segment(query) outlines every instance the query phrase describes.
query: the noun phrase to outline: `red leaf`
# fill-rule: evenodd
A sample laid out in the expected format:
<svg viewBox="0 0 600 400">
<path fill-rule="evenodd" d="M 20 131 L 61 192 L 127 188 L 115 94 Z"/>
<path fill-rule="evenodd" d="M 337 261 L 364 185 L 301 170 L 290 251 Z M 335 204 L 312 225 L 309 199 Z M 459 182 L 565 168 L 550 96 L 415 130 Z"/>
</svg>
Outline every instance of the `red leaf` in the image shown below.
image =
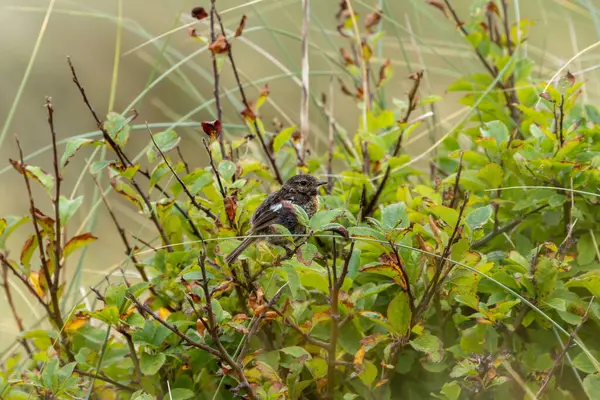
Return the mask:
<svg viewBox="0 0 600 400">
<path fill-rule="evenodd" d="M 448 19 L 449 15 L 448 12 L 445 7 L 443 3 L 439 1 L 435 0 L 428 0 L 428 4 L 436 8 L 437 8 L 444 13 L 444 14 Z"/>
<path fill-rule="evenodd" d="M 381 20 L 382 10 L 379 9 L 366 15 L 365 20 L 365 27 L 368 32 L 371 32 L 373 27 L 377 25 L 380 21 Z"/>
<path fill-rule="evenodd" d="M 344 48 L 340 48 L 340 52 L 345 62 L 345 64 L 346 66 L 351 65 L 356 65 L 356 64 L 350 53 Z"/>
<path fill-rule="evenodd" d="M 209 136 L 211 140 L 217 139 L 220 135 L 222 132 L 222 124 L 219 120 L 215 120 L 213 121 L 204 121 L 201 123 L 203 131 Z"/>
</svg>

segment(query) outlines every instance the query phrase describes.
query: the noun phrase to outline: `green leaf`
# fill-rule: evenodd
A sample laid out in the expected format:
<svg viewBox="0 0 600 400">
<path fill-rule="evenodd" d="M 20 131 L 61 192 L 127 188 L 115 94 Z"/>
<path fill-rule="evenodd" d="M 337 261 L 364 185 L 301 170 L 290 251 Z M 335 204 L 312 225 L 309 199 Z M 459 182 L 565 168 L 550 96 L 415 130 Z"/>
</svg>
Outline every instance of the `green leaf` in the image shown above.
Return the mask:
<svg viewBox="0 0 600 400">
<path fill-rule="evenodd" d="M 2 230 L 2 234 L 0 238 L 0 248 L 4 248 L 7 240 L 16 229 L 20 226 L 30 221 L 30 216 L 19 217 L 13 216 L 9 216 L 0 220 L 3 228 Z"/>
<path fill-rule="evenodd" d="M 58 383 L 59 385 L 57 374 L 59 367 L 59 361 L 57 357 L 53 357 L 45 366 L 41 374 L 41 381 L 44 387 L 54 392 L 58 387 Z"/>
<path fill-rule="evenodd" d="M 483 137 L 490 137 L 495 139 L 497 146 L 500 146 L 502 142 L 506 141 L 509 137 L 509 133 L 508 129 L 504 123 L 500 121 L 493 121 L 485 123 L 485 128 L 482 127 L 481 130 Z"/>
<path fill-rule="evenodd" d="M 191 390 L 183 388 L 174 388 L 176 389 L 172 389 L 168 395 L 164 397 L 164 400 L 185 400 L 189 399 L 196 398 L 196 394 Z"/>
<path fill-rule="evenodd" d="M 389 304 L 387 310 L 387 318 L 392 326 L 396 331 L 396 333 L 402 336 L 406 336 L 410 327 L 411 310 L 410 312 L 408 293 L 400 292 L 392 300 Z"/>
<path fill-rule="evenodd" d="M 318 250 L 316 246 L 311 243 L 307 243 L 300 248 L 297 254 L 298 261 L 302 263 L 307 266 L 309 266 L 312 264 L 312 260 L 318 255 Z"/>
<path fill-rule="evenodd" d="M 361 250 L 359 249 L 354 249 L 351 256 L 348 268 L 348 272 L 347 277 L 351 279 L 355 279 L 358 274 L 360 268 L 361 262 Z"/>
<path fill-rule="evenodd" d="M 376 239 L 382 241 L 386 242 L 386 238 L 382 233 L 375 230 L 371 228 L 365 227 L 350 227 L 348 230 L 351 235 L 355 237 L 368 237 Z"/>
<path fill-rule="evenodd" d="M 114 325 L 118 324 L 119 320 L 119 309 L 115 306 L 107 306 L 100 310 L 93 313 L 92 314 L 93 317 L 104 322 L 109 325 Z"/>
<path fill-rule="evenodd" d="M 142 330 L 136 330 L 133 335 L 133 339 L 135 344 L 141 345 L 145 344 L 156 348 L 160 347 L 164 341 L 171 333 L 169 329 L 155 321 L 148 321 L 147 319 Z"/>
<path fill-rule="evenodd" d="M 161 352 L 154 354 L 142 353 L 140 360 L 140 369 L 144 375 L 156 375 L 160 369 L 164 364 L 166 360 L 166 355 Z"/>
<path fill-rule="evenodd" d="M 79 196 L 73 199 L 69 199 L 63 196 L 60 196 L 59 207 L 59 212 L 61 223 L 64 226 L 69 220 L 77 211 L 81 205 L 83 201 L 83 196 Z"/>
<path fill-rule="evenodd" d="M 109 112 L 106 120 L 104 123 L 104 127 L 108 134 L 119 147 L 123 148 L 127 144 L 130 133 L 131 128 L 129 124 L 129 120 L 121 115 L 115 112 Z"/>
<path fill-rule="evenodd" d="M 495 163 L 490 163 L 478 171 L 477 177 L 484 181 L 488 183 L 488 188 L 496 188 L 500 186 L 503 180 L 504 172 L 501 166 Z"/>
<path fill-rule="evenodd" d="M 586 265 L 590 264 L 595 260 L 596 256 L 596 251 L 592 237 L 589 233 L 586 233 L 581 236 L 577 242 L 577 252 L 578 250 L 577 259 L 577 263 L 580 265 Z"/>
<path fill-rule="evenodd" d="M 300 278 L 296 270 L 291 263 L 285 263 L 283 266 L 283 270 L 286 272 L 290 289 L 293 297 L 296 298 L 299 290 L 301 286 Z"/>
<path fill-rule="evenodd" d="M 588 396 L 592 400 L 596 400 L 600 398 L 599 393 L 600 395 L 600 374 L 597 373 L 592 375 L 588 375 L 583 381 L 584 390 Z"/>
<path fill-rule="evenodd" d="M 313 215 L 310 219 L 309 223 L 309 227 L 312 231 L 316 232 L 322 229 L 322 227 L 330 223 L 340 216 L 344 214 L 344 210 L 338 209 L 336 210 L 330 210 L 318 212 Z"/>
<path fill-rule="evenodd" d="M 437 216 L 441 218 L 445 223 L 452 227 L 456 226 L 458 219 L 458 212 L 451 208 L 441 205 L 435 205 L 430 208 L 433 213 Z"/>
<path fill-rule="evenodd" d="M 279 151 L 283 146 L 285 143 L 289 141 L 293 132 L 297 130 L 297 126 L 292 126 L 285 129 L 278 133 L 273 142 L 273 149 L 275 153 L 279 152 Z"/>
<path fill-rule="evenodd" d="M 175 131 L 171 130 L 167 130 L 153 135 L 154 142 L 156 142 L 156 146 L 151 142 L 148 149 L 146 154 L 149 162 L 154 162 L 160 154 L 156 147 L 164 154 L 173 149 L 179 144 L 180 139 L 177 135 Z"/>
<path fill-rule="evenodd" d="M 409 223 L 408 216 L 406 210 L 406 204 L 402 202 L 387 205 L 383 210 L 381 219 L 381 223 L 384 230 L 388 232 L 393 230 L 397 228 L 400 229 L 405 229 L 409 227 Z"/>
<path fill-rule="evenodd" d="M 465 220 L 468 225 L 473 229 L 478 228 L 485 224 L 491 217 L 493 213 L 493 207 L 490 205 L 478 208 L 472 211 L 466 216 Z"/>
<path fill-rule="evenodd" d="M 234 162 L 227 160 L 225 160 L 220 162 L 218 169 L 219 173 L 224 180 L 230 181 L 234 175 L 236 170 L 236 166 Z"/>
<path fill-rule="evenodd" d="M 431 357 L 431 361 L 436 362 L 441 361 L 442 357 L 442 343 L 439 338 L 435 336 L 428 333 L 423 334 L 425 335 L 420 336 L 415 339 L 410 341 L 410 345 L 416 350 L 429 354 Z"/>
<path fill-rule="evenodd" d="M 453 382 L 445 383 L 442 388 L 441 392 L 445 397 L 446 399 L 451 400 L 458 400 L 459 397 L 461 392 L 461 388 L 459 384 L 455 381 L 451 381 Z"/>
<path fill-rule="evenodd" d="M 115 306 L 120 310 L 125 300 L 125 296 L 127 292 L 127 286 L 120 284 L 122 285 L 112 285 L 107 288 L 105 295 L 106 304 L 110 306 Z"/>
<path fill-rule="evenodd" d="M 93 145 L 97 146 L 103 144 L 103 142 L 98 140 L 86 139 L 80 138 L 76 138 L 67 142 L 65 149 L 65 151 L 62 156 L 60 162 L 60 167 L 62 171 L 69 162 L 69 160 L 78 150 L 87 145 Z"/>
<path fill-rule="evenodd" d="M 572 363 L 574 367 L 586 373 L 591 374 L 596 373 L 596 368 L 594 364 L 590 358 L 585 352 L 582 352 L 573 359 Z M 592 354 L 597 360 L 600 356 L 600 352 L 596 351 L 591 351 Z"/>
<path fill-rule="evenodd" d="M 292 204 L 295 210 L 297 221 L 303 226 L 308 227 L 309 223 L 309 219 L 308 215 L 304 209 L 296 204 Z"/>
<path fill-rule="evenodd" d="M 587 289 L 592 295 L 596 297 L 600 297 L 600 270 L 594 270 L 573 278 L 566 283 L 566 287 L 582 287 Z"/>
<path fill-rule="evenodd" d="M 102 170 L 106 168 L 111 164 L 115 162 L 113 161 L 108 161 L 104 160 L 106 161 L 96 161 L 91 164 L 89 168 L 89 172 L 93 175 L 95 175 L 102 171 Z"/>
<path fill-rule="evenodd" d="M 302 348 L 303 347 L 295 346 L 292 346 L 281 349 L 280 351 L 284 353 L 292 356 L 296 358 L 301 358 L 310 360 L 312 357 L 309 352 Z"/>
<path fill-rule="evenodd" d="M 63 250 L 63 258 L 67 259 L 66 258 L 75 251 L 97 240 L 97 238 L 90 233 L 86 233 L 73 237 L 68 241 L 66 243 Z"/>
</svg>

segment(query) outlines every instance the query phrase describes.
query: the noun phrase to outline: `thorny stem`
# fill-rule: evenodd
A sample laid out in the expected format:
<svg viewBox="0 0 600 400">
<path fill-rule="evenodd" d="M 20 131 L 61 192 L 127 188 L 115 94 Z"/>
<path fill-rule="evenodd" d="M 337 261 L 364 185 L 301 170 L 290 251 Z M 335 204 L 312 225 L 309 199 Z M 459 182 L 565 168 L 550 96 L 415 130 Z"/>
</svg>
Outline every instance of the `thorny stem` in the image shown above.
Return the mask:
<svg viewBox="0 0 600 400">
<path fill-rule="evenodd" d="M 234 75 L 243 103 L 247 110 L 251 110 L 250 104 L 246 96 L 233 56 L 231 44 L 226 38 L 224 25 L 221 16 L 215 7 L 214 13 L 217 18 L 227 46 L 227 53 Z M 265 155 L 271 165 L 276 178 L 279 184 L 283 184 L 283 180 L 275 159 L 269 150 L 265 142 L 256 117 L 255 116 L 252 120 L 255 131 Z"/>
</svg>

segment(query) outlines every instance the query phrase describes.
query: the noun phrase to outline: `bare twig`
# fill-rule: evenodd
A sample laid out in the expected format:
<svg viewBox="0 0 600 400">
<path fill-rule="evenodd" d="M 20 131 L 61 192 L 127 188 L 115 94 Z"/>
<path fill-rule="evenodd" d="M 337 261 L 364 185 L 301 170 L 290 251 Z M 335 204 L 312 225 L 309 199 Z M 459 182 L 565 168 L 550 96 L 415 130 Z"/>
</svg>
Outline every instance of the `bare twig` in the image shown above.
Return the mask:
<svg viewBox="0 0 600 400">
<path fill-rule="evenodd" d="M 84 102 L 91 113 L 96 123 L 98 128 L 102 132 L 103 137 L 116 153 L 122 165 L 125 167 L 133 165 L 120 147 L 112 138 L 104 126 L 88 99 L 84 89 L 79 80 L 76 71 L 69 57 L 67 61 L 70 67 L 73 81 L 79 90 Z M 173 252 L 170 242 L 163 227 L 160 223 L 153 208 L 149 198 L 132 176 L 131 182 L 134 187 L 143 200 L 148 210 L 150 217 L 161 237 L 168 251 Z"/>
<path fill-rule="evenodd" d="M 215 7 L 214 12 L 220 25 L 221 30 L 228 49 L 227 53 L 242 100 L 243 103 L 247 110 L 251 110 L 250 104 L 247 98 L 241 82 L 240 76 L 233 57 L 231 44 L 226 38 L 224 25 L 221 16 Z M 255 116 L 252 120 L 255 131 L 265 155 L 270 163 L 278 183 L 283 184 L 283 180 L 275 159 L 269 150 L 265 142 L 256 117 Z"/>
<path fill-rule="evenodd" d="M 567 354 L 570 349 L 572 344 L 576 337 L 578 332 L 583 325 L 587 320 L 589 311 L 594 301 L 594 297 L 592 297 L 584 314 L 579 324 L 577 325 L 569 336 L 565 344 L 563 349 L 556 359 L 552 367 L 545 378 L 540 388 L 537 393 L 536 398 L 540 399 L 542 395 L 546 389 L 548 384 L 556 369 L 560 364 L 562 360 Z"/>
<path fill-rule="evenodd" d="M 300 116 L 300 130 L 301 134 L 299 146 L 300 157 L 300 161 L 303 161 L 306 157 L 306 150 L 309 133 L 309 81 L 310 77 L 309 64 L 309 41 L 308 37 L 309 33 L 310 9 L 310 0 L 302 0 L 302 19 L 301 42 L 302 65 L 301 69 L 302 73 L 301 99 Z"/>
<path fill-rule="evenodd" d="M 329 129 L 329 133 L 328 137 L 329 141 L 328 155 L 327 168 L 327 175 L 328 183 L 326 187 L 328 194 L 331 194 L 333 186 L 333 154 L 335 145 L 334 140 L 335 123 L 333 119 L 334 107 L 334 82 L 333 77 L 331 77 L 329 87 L 329 121 L 328 125 Z"/>
<path fill-rule="evenodd" d="M 48 282 L 50 291 L 57 292 L 60 284 L 61 257 L 62 247 L 61 242 L 62 236 L 60 216 L 60 193 L 62 178 L 59 167 L 59 162 L 57 146 L 57 139 L 54 124 L 54 111 L 50 97 L 46 97 L 46 106 L 48 113 L 48 122 L 52 138 L 53 160 L 55 180 L 55 195 L 53 200 L 55 212 L 55 248 L 54 252 L 55 258 L 55 264 L 53 280 L 54 281 Z"/>
<path fill-rule="evenodd" d="M 190 172 L 191 172 L 188 164 L 182 154 L 180 146 L 176 146 L 176 150 L 181 161 L 183 163 L 186 174 L 190 174 Z"/>
<path fill-rule="evenodd" d="M 8 280 L 8 272 L 9 268 L 3 260 L 2 265 L 2 283 L 4 290 L 6 296 L 7 302 L 15 320 L 19 332 L 23 332 L 25 329 L 22 319 L 18 313 L 12 296 L 12 292 L 10 288 L 10 284 Z M 29 345 L 26 339 L 17 339 L 21 344 L 29 355 L 30 357 L 33 354 Z"/>
<path fill-rule="evenodd" d="M 226 190 L 225 190 L 221 180 L 220 174 L 214 162 L 213 155 L 212 157 L 212 152 L 208 143 L 205 139 L 203 139 L 203 143 L 209 157 L 210 166 L 214 173 L 218 183 L 219 189 L 223 199 L 225 199 L 227 195 L 227 194 Z"/>
<path fill-rule="evenodd" d="M 271 310 L 275 311 L 283 320 L 285 324 L 293 329 L 304 338 L 307 342 L 327 350 L 329 348 L 329 344 L 323 341 L 316 339 L 309 334 L 304 332 L 297 324 L 288 317 L 283 314 L 280 310 L 273 306 L 270 306 Z"/>
<path fill-rule="evenodd" d="M 339 294 L 349 270 L 349 266 L 355 245 L 355 241 L 353 240 L 338 277 L 336 264 L 337 258 L 336 240 L 334 236 L 333 241 L 333 261 L 331 267 L 331 273 L 333 280 L 332 290 L 330 294 L 330 305 L 331 309 L 330 314 L 331 319 L 330 340 L 328 351 L 328 372 L 327 376 L 328 382 L 328 398 L 333 400 L 335 388 L 335 365 L 340 322 L 339 307 Z"/>
<path fill-rule="evenodd" d="M 517 226 L 522 222 L 529 216 L 538 212 L 547 207 L 547 204 L 542 206 L 538 207 L 532 211 L 527 213 L 521 217 L 516 219 L 497 229 L 484 236 L 484 237 L 472 243 L 471 248 L 475 249 L 480 247 L 486 244 L 497 236 L 505 233 L 509 231 Z"/>
<path fill-rule="evenodd" d="M 215 99 L 215 104 L 217 111 L 217 119 L 222 123 L 222 112 L 221 101 L 219 93 L 219 84 L 220 76 L 218 68 L 216 54 L 211 51 L 211 56 L 214 84 L 213 95 Z M 216 42 L 215 19 L 216 9 L 215 0 L 211 0 L 210 19 L 210 33 L 211 43 Z M 226 153 L 223 134 L 221 133 L 218 138 L 222 157 L 222 159 L 226 159 L 227 157 Z M 222 34 L 225 38 L 226 33 L 223 30 Z"/>
<path fill-rule="evenodd" d="M 459 237 L 459 231 L 462 231 L 461 226 L 461 222 L 469 197 L 468 192 L 465 192 L 462 205 L 459 210 L 458 217 L 452 233 L 436 265 L 436 269 L 428 287 L 425 290 L 425 292 L 421 300 L 415 310 L 415 314 L 414 321 L 418 321 L 421 315 L 428 306 L 434 294 L 438 291 L 440 286 L 451 269 L 445 270 L 446 261 L 448 258 L 452 248 Z"/>
<path fill-rule="evenodd" d="M 463 158 L 464 152 L 461 151 L 459 163 L 459 166 L 457 172 L 456 178 L 451 201 L 449 206 L 450 208 L 454 208 L 458 205 L 460 179 L 462 171 L 463 165 Z"/>
<path fill-rule="evenodd" d="M 88 377 L 106 382 L 120 389 L 131 392 L 135 392 L 136 390 L 135 388 L 122 384 L 100 372 L 96 373 L 92 373 L 83 371 L 77 368 L 72 371 L 79 375 Z"/>
<path fill-rule="evenodd" d="M 400 123 L 405 124 L 408 122 L 411 114 L 417 107 L 419 102 L 418 99 L 418 90 L 423 77 L 423 70 L 410 75 L 410 79 L 413 79 L 413 84 L 408 94 L 408 105 L 404 116 Z M 391 174 L 391 167 L 388 165 L 383 177 L 378 186 L 372 198 L 365 209 L 364 216 L 365 217 L 371 216 L 374 211 L 378 201 Z M 399 135 L 392 153 L 392 157 L 396 157 L 400 152 L 402 146 L 402 142 L 404 130 L 402 130 Z"/>
<path fill-rule="evenodd" d="M 130 244 L 125 232 L 125 230 L 120 224 L 102 191 L 97 179 L 92 174 L 92 177 L 99 190 L 100 195 L 118 232 L 126 250 L 125 255 L 130 258 L 134 266 L 140 275 L 143 281 L 150 283 L 150 280 L 144 269 L 135 254 L 135 250 Z M 151 285 L 149 289 L 152 294 L 163 302 L 166 308 L 172 311 L 176 310 L 171 306 L 169 301 L 159 294 L 153 286 Z M 100 295 L 96 291 L 97 296 Z"/>
</svg>

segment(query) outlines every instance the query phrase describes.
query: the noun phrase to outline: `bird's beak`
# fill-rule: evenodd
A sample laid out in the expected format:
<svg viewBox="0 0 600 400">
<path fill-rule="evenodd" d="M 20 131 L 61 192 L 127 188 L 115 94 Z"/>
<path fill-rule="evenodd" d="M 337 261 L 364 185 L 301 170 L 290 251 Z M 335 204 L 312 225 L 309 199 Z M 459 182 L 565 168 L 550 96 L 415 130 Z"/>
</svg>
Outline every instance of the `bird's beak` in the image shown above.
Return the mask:
<svg viewBox="0 0 600 400">
<path fill-rule="evenodd" d="M 328 181 L 319 181 L 317 185 L 318 186 L 322 186 L 328 184 Z"/>
</svg>

